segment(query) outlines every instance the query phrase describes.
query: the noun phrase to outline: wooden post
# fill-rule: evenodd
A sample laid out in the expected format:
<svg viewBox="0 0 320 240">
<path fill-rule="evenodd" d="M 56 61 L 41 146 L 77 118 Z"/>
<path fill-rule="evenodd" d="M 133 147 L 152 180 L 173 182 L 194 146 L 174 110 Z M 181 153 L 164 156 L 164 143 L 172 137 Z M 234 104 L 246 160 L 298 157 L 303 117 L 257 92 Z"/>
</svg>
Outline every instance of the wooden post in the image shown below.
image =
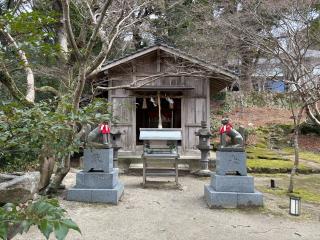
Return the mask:
<svg viewBox="0 0 320 240">
<path fill-rule="evenodd" d="M 146 182 L 146 159 L 147 158 L 143 157 L 143 186 L 145 186 Z"/>
<path fill-rule="evenodd" d="M 178 158 L 175 158 L 175 181 L 176 185 L 180 184 L 178 182 Z"/>
<path fill-rule="evenodd" d="M 161 112 L 161 106 L 160 95 L 160 91 L 157 92 L 158 104 L 159 115 L 159 119 L 158 128 L 161 129 L 162 129 L 162 125 Z"/>
</svg>

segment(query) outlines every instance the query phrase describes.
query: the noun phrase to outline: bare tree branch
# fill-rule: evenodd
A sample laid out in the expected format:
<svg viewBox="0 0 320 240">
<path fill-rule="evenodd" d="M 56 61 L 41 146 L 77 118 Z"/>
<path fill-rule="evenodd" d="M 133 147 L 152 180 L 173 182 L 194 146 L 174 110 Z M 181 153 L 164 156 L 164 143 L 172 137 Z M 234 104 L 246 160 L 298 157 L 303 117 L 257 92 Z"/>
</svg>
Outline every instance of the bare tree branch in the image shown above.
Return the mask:
<svg viewBox="0 0 320 240">
<path fill-rule="evenodd" d="M 90 53 L 91 53 L 92 49 L 94 45 L 94 40 L 95 42 L 98 33 L 101 26 L 107 10 L 111 4 L 112 2 L 112 0 L 107 0 L 103 6 L 103 7 L 99 16 L 98 23 L 95 18 L 92 14 L 92 12 L 88 3 L 89 10 L 90 8 L 89 13 L 90 11 L 95 25 L 95 29 L 94 29 L 92 34 L 87 45 L 87 47 L 85 53 L 85 58 L 88 58 Z"/>
<path fill-rule="evenodd" d="M 35 88 L 36 91 L 41 92 L 48 92 L 52 93 L 57 96 L 60 97 L 60 95 L 59 91 L 54 88 L 50 86 L 43 86 L 39 88 Z"/>
<path fill-rule="evenodd" d="M 69 6 L 70 8 L 69 0 L 61 0 L 62 4 L 63 17 L 65 26 L 66 28 L 67 35 L 73 50 L 77 59 L 80 60 L 82 59 L 82 56 L 80 52 L 76 43 L 74 35 L 71 24 L 70 17 L 70 11 Z"/>
<path fill-rule="evenodd" d="M 2 63 L 0 63 L 1 64 L 0 75 L 0 82 L 6 86 L 13 98 L 19 101 L 23 104 L 28 106 L 32 106 L 33 104 L 33 102 L 31 102 L 24 97 L 26 96 L 24 96 L 16 85 L 13 79 L 7 70 L 6 66 Z"/>
<path fill-rule="evenodd" d="M 148 2 L 144 2 L 144 3 L 140 5 L 132 10 L 125 16 L 123 18 L 123 9 L 122 11 L 119 18 L 118 19 L 114 25 L 113 28 L 108 37 L 110 39 L 108 42 L 104 42 L 102 48 L 101 52 L 98 55 L 89 66 L 87 72 L 86 70 L 86 74 L 87 78 L 89 78 L 96 74 L 97 67 L 98 69 L 108 56 L 115 40 L 123 30 L 131 25 L 133 23 L 121 27 L 122 24 L 132 16 L 132 14 Z"/>
</svg>

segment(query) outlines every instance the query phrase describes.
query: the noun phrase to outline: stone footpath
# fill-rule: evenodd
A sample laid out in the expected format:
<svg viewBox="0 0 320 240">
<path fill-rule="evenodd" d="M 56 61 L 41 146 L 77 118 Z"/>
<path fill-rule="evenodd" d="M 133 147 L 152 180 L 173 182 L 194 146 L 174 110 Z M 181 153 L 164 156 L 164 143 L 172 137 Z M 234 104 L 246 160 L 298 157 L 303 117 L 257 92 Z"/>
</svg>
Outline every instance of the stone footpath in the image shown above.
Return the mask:
<svg viewBox="0 0 320 240">
<path fill-rule="evenodd" d="M 103 204 L 95 204 L 72 202 L 61 200 L 62 205 L 81 228 L 82 236 L 72 230 L 66 239 L 73 240 L 103 240 L 107 239 L 118 240 L 148 240 L 152 239 L 159 240 L 207 240 L 212 239 L 227 240 L 231 239 L 238 240 L 268 240 L 272 239 L 291 240 L 297 239 L 320 240 L 320 224 L 318 220 L 311 221 L 305 219 L 307 213 L 298 218 L 289 216 L 286 208 L 280 213 L 273 214 L 270 210 L 263 209 L 243 210 L 232 209 L 227 210 L 217 209 L 209 209 L 204 201 L 203 192 L 204 185 L 209 183 L 210 178 L 195 178 L 191 176 L 180 177 L 181 189 L 176 189 L 174 182 L 152 183 L 145 189 L 141 187 L 142 176 L 127 176 L 121 175 L 120 180 L 125 186 L 124 195 L 118 206 Z M 44 239 L 36 229 L 31 229 L 27 235 L 19 236 L 14 239 L 40 240 Z M 73 186 L 75 182 L 75 173 L 69 173 L 64 183 L 69 187 Z M 274 202 L 274 196 L 265 194 L 265 203 L 269 208 Z M 256 184 L 260 185 L 271 180 L 255 177 Z"/>
</svg>

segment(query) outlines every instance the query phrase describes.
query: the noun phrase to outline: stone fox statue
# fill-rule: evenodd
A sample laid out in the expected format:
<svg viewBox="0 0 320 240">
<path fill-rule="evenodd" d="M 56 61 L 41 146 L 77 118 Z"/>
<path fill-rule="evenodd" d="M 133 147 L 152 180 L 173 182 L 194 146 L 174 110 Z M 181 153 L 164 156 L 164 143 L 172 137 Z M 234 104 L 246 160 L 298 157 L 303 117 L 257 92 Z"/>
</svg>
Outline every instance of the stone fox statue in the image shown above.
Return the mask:
<svg viewBox="0 0 320 240">
<path fill-rule="evenodd" d="M 102 124 L 101 124 L 92 130 L 90 123 L 89 125 L 88 123 L 85 127 L 83 136 L 81 140 L 84 142 L 87 147 L 98 148 L 106 148 L 110 147 L 110 138 L 109 136 L 110 132 L 110 128 L 107 124 L 108 127 L 106 129 L 102 129 Z"/>
<path fill-rule="evenodd" d="M 234 129 L 230 122 L 229 118 L 224 118 L 220 121 L 223 125 L 220 129 L 220 148 L 228 147 L 231 148 L 242 148 L 243 146 L 243 138 L 239 132 Z M 228 143 L 226 137 L 227 136 L 229 136 L 231 139 L 231 143 Z"/>
</svg>

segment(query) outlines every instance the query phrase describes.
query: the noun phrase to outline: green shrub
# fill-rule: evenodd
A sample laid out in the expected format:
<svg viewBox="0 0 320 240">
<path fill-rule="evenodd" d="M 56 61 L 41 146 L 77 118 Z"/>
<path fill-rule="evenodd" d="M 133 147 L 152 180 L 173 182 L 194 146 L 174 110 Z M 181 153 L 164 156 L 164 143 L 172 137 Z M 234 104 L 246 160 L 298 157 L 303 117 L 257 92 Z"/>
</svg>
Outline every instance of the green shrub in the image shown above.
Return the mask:
<svg viewBox="0 0 320 240">
<path fill-rule="evenodd" d="M 80 229 L 74 221 L 66 217 L 66 211 L 59 206 L 58 200 L 54 199 L 39 199 L 39 200 L 21 205 L 17 205 L 9 203 L 4 206 L 0 208 L 0 239 L 12 239 L 15 235 L 20 234 L 27 233 L 31 226 L 36 226 L 43 235 L 48 239 L 53 232 L 57 240 L 64 240 L 68 233 L 69 229 L 72 229 L 81 233 Z"/>
<path fill-rule="evenodd" d="M 276 126 L 280 129 L 282 130 L 283 134 L 287 134 L 292 133 L 294 129 L 293 130 L 293 125 L 291 124 L 277 124 Z"/>
<path fill-rule="evenodd" d="M 300 130 L 302 134 L 308 134 L 312 133 L 315 134 L 320 135 L 320 126 L 312 123 L 306 122 L 302 124 L 301 123 Z"/>
<path fill-rule="evenodd" d="M 24 171 L 28 166 L 36 164 L 38 157 L 41 153 L 43 146 L 46 146 L 48 156 L 56 156 L 58 159 L 78 151 L 81 145 L 80 139 L 74 137 L 81 126 L 88 123 L 94 124 L 103 120 L 108 120 L 112 118 L 112 114 L 109 110 L 110 104 L 102 100 L 93 103 L 85 107 L 80 109 L 78 113 L 59 111 L 59 107 L 55 106 L 55 102 L 41 102 L 37 103 L 31 108 L 22 106 L 16 103 L 0 104 L 0 171 Z M 71 103 L 63 102 L 60 108 L 65 109 L 71 109 Z"/>
<path fill-rule="evenodd" d="M 214 100 L 226 100 L 226 98 L 227 92 L 225 91 L 220 91 L 220 92 L 213 94 L 212 97 Z"/>
</svg>

